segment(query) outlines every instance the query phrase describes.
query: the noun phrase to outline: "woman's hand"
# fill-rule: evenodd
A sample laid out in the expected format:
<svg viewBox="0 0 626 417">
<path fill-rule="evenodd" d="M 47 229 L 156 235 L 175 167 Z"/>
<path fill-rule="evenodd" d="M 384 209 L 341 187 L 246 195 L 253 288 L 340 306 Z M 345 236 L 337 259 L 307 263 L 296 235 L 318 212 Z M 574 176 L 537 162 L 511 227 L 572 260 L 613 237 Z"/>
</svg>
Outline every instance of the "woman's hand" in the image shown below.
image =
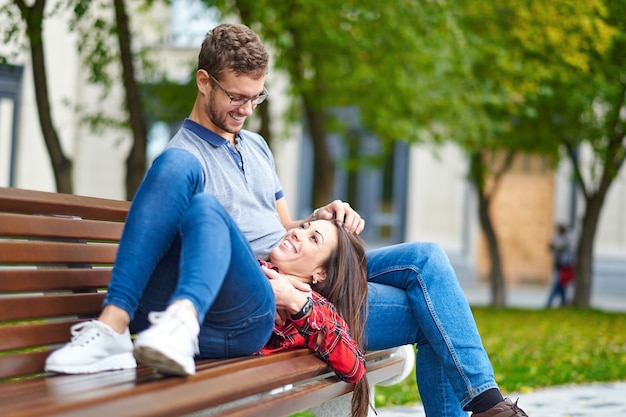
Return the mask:
<svg viewBox="0 0 626 417">
<path fill-rule="evenodd" d="M 324 206 L 319 208 L 315 211 L 315 219 L 321 219 L 330 220 L 334 218 L 342 223 L 345 229 L 354 233 L 359 234 L 364 230 L 365 224 L 365 220 L 351 207 L 349 203 L 340 200 L 336 200 Z"/>
<path fill-rule="evenodd" d="M 277 313 L 275 323 L 279 325 L 284 324 L 285 320 L 290 319 L 290 315 L 299 312 L 306 302 L 307 298 L 311 296 L 311 289 L 309 285 L 287 275 L 281 274 L 274 270 L 262 267 L 263 271 L 270 280 L 275 297 Z"/>
</svg>

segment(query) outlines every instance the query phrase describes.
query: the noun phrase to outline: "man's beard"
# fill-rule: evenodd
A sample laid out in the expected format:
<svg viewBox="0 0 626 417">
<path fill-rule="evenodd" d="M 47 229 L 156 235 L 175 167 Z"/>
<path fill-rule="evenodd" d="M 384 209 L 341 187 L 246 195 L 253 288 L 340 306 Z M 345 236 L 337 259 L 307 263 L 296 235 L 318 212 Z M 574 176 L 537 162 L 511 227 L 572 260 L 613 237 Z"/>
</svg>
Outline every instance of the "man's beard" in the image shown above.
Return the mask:
<svg viewBox="0 0 626 417">
<path fill-rule="evenodd" d="M 206 111 L 210 119 L 214 125 L 225 132 L 229 133 L 234 134 L 238 133 L 240 129 L 234 130 L 228 127 L 227 119 L 229 118 L 228 113 L 223 114 L 223 116 L 219 114 L 214 110 L 217 106 L 216 107 L 214 97 L 212 94 L 210 103 L 206 107 Z"/>
</svg>

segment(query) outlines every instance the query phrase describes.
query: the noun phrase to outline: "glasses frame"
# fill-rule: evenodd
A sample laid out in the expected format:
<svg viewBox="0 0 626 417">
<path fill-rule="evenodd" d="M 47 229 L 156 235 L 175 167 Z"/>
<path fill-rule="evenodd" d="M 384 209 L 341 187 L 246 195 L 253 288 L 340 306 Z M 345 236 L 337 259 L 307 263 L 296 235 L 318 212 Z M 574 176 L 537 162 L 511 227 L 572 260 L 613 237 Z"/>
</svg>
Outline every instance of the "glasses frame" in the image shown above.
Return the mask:
<svg viewBox="0 0 626 417">
<path fill-rule="evenodd" d="M 234 107 L 242 107 L 246 105 L 249 101 L 255 106 L 260 104 L 265 101 L 269 94 L 264 86 L 262 93 L 254 97 L 250 97 L 240 96 L 236 97 L 229 93 L 213 75 L 209 74 L 210 77 L 225 94 L 229 97 L 230 101 L 230 105 Z M 241 99 L 244 102 L 238 103 Z M 234 100 L 237 103 L 233 103 Z"/>
</svg>

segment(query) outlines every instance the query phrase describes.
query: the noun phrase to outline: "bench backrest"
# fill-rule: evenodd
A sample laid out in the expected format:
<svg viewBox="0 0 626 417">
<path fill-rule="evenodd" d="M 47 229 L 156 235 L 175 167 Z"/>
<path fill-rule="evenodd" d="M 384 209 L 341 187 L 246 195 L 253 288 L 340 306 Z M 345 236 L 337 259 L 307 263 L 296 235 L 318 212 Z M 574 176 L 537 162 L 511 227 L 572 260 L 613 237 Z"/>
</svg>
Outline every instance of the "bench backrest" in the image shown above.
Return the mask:
<svg viewBox="0 0 626 417">
<path fill-rule="evenodd" d="M 98 315 L 110 275 L 123 225 L 130 203 L 121 201 L 7 188 L 0 188 L 0 380 L 42 373 L 45 359 L 49 353 L 47 347 L 67 342 L 72 324 Z"/>
</svg>

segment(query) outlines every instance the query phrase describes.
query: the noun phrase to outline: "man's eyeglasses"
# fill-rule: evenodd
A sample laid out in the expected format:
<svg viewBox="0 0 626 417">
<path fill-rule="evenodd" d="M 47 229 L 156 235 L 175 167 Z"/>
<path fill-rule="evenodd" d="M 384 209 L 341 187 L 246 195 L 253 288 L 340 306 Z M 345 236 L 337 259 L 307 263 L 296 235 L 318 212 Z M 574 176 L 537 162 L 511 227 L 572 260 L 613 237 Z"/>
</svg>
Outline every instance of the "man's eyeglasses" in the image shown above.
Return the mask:
<svg viewBox="0 0 626 417">
<path fill-rule="evenodd" d="M 230 101 L 230 105 L 240 107 L 251 101 L 253 105 L 257 105 L 262 103 L 266 99 L 268 95 L 268 91 L 264 87 L 262 93 L 254 97 L 236 96 L 231 95 L 219 82 L 215 77 L 209 74 L 211 78 L 225 94 L 229 97 Z"/>
</svg>

